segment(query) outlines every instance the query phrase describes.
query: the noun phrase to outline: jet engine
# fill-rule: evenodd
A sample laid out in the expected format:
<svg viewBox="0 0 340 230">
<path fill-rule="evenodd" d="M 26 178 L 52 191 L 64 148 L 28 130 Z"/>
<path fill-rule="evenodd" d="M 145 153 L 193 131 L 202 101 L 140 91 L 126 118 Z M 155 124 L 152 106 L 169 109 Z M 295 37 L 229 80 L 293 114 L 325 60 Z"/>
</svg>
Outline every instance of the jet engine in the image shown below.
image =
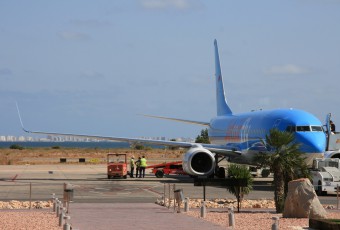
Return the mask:
<svg viewBox="0 0 340 230">
<path fill-rule="evenodd" d="M 193 147 L 188 150 L 183 157 L 183 163 L 182 161 L 183 169 L 184 171 L 190 175 L 197 176 L 206 176 L 211 174 L 214 172 L 215 164 L 215 157 L 213 153 L 212 153 L 208 150 L 200 146 L 201 147 Z"/>
</svg>

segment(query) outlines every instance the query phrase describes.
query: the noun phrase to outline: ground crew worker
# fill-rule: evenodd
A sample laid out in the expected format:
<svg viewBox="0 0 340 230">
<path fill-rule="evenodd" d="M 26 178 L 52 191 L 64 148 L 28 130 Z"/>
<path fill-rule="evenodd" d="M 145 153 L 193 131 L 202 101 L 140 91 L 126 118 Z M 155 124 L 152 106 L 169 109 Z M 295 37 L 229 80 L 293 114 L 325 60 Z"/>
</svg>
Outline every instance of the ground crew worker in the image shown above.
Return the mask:
<svg viewBox="0 0 340 230">
<path fill-rule="evenodd" d="M 138 176 L 140 169 L 140 162 L 141 158 L 140 156 L 136 162 L 135 161 L 136 169 L 136 178 L 138 178 Z"/>
<path fill-rule="evenodd" d="M 132 156 L 130 160 L 130 177 L 133 178 L 134 176 L 133 177 L 134 173 L 134 164 L 135 166 L 134 160 L 134 156 Z"/>
<path fill-rule="evenodd" d="M 145 156 L 141 156 L 143 157 L 140 159 L 140 167 L 139 178 L 143 177 L 144 179 L 145 175 L 145 170 L 147 165 L 146 162 L 147 162 L 145 158 Z"/>
<path fill-rule="evenodd" d="M 335 129 L 336 129 L 335 125 L 332 120 L 330 120 L 330 124 L 331 132 L 335 133 Z"/>
</svg>

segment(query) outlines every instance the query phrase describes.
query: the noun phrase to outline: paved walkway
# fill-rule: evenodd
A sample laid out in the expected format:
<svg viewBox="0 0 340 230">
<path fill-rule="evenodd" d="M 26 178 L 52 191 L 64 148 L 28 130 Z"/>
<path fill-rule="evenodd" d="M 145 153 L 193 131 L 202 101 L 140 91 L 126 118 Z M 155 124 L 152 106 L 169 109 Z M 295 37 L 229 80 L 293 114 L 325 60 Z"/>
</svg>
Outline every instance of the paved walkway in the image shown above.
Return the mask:
<svg viewBox="0 0 340 230">
<path fill-rule="evenodd" d="M 219 230 L 226 229 L 222 227 L 201 219 L 189 216 L 183 213 L 174 213 L 173 209 L 169 209 L 155 204 L 145 203 L 94 203 L 90 204 L 86 203 L 70 203 L 70 215 L 71 217 L 70 222 L 73 230 L 79 229 L 80 230 L 87 230 L 94 229 L 98 230 L 117 229 L 133 230 L 140 229 L 154 230 L 167 229 L 176 230 L 199 229 Z"/>
</svg>

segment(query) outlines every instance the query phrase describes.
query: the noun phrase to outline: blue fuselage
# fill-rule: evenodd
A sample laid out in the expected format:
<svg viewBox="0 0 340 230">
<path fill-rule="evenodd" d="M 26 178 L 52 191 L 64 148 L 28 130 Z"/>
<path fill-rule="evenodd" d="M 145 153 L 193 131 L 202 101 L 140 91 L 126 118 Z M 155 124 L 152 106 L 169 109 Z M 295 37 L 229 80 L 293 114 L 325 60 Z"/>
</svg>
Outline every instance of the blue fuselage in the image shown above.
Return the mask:
<svg viewBox="0 0 340 230">
<path fill-rule="evenodd" d="M 270 129 L 276 128 L 282 131 L 290 131 L 295 133 L 295 141 L 300 144 L 300 151 L 308 154 L 311 153 L 322 153 L 325 151 L 326 143 L 326 136 L 322 128 L 322 123 L 316 117 L 311 114 L 301 110 L 289 109 L 277 109 L 279 110 L 257 111 L 233 115 L 221 116 L 212 119 L 210 123 L 209 136 L 212 144 L 223 144 L 232 149 L 243 152 L 249 150 L 261 151 L 264 147 L 261 143 L 269 133 Z"/>
</svg>

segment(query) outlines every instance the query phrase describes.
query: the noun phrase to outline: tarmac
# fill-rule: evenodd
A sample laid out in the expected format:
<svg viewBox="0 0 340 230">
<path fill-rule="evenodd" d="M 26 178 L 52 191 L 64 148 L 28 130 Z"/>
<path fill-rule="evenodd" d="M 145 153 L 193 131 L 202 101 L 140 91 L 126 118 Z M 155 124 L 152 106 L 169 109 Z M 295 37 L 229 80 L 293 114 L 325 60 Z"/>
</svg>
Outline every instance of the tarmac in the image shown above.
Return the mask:
<svg viewBox="0 0 340 230">
<path fill-rule="evenodd" d="M 164 207 L 153 203 L 163 194 L 164 186 L 163 182 L 174 183 L 179 180 L 170 178 L 165 178 L 161 180 L 150 174 L 147 178 L 131 178 L 124 180 L 108 180 L 106 174 L 106 165 L 84 165 L 80 166 L 72 165 L 22 165 L 14 166 L 0 165 L 0 200 L 6 201 L 13 200 L 28 200 L 29 196 L 34 200 L 50 200 L 52 192 L 62 200 L 63 194 L 63 182 L 71 182 L 74 186 L 74 202 L 70 202 L 69 209 L 70 223 L 73 230 L 77 229 L 79 230 L 124 229 L 128 230 L 145 229 L 151 230 L 170 229 L 174 230 L 195 229 L 199 228 L 204 229 L 219 230 L 224 228 L 201 218 L 196 218 L 183 213 L 174 212 L 173 208 Z M 201 188 L 198 189 L 192 186 L 192 183 L 184 183 L 177 186 L 185 189 L 193 198 L 195 193 L 201 197 Z M 217 195 L 226 189 L 221 188 L 216 191 L 210 193 Z M 32 195 L 29 194 L 32 189 Z"/>
<path fill-rule="evenodd" d="M 184 213 L 176 213 L 171 208 L 169 209 L 165 207 L 150 203 L 93 203 L 91 204 L 85 203 L 79 204 L 70 204 L 70 214 L 71 218 L 68 222 L 72 225 L 72 230 L 87 230 L 94 229 L 98 230 L 117 229 L 135 230 L 138 229 L 156 230 L 165 229 L 177 230 L 198 229 L 221 230 L 227 228 L 212 223 L 205 220 L 189 216 Z"/>
</svg>

